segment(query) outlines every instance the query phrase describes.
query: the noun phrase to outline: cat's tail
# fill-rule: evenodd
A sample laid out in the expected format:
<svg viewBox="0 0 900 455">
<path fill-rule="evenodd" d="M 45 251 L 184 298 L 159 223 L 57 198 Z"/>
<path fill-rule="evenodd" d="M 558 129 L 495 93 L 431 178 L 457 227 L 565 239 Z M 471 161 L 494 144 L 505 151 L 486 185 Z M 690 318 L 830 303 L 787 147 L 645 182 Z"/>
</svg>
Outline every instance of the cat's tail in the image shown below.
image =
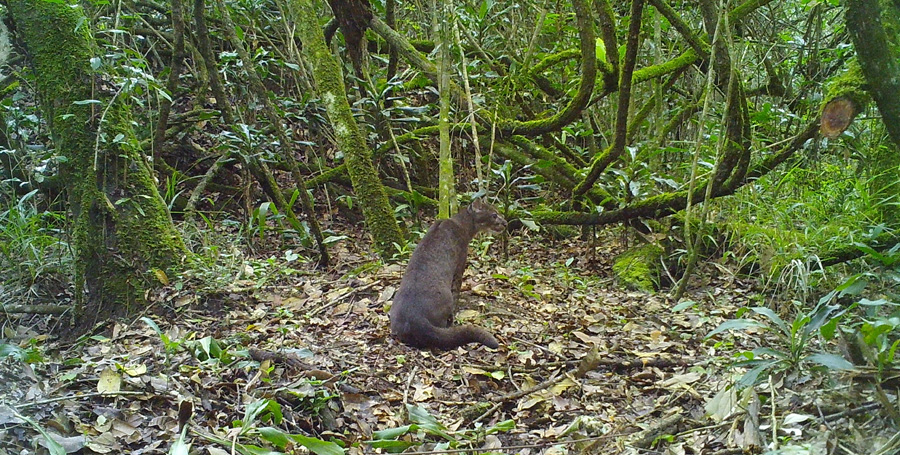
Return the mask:
<svg viewBox="0 0 900 455">
<path fill-rule="evenodd" d="M 425 330 L 418 330 L 414 340 L 405 340 L 407 343 L 420 348 L 436 348 L 444 350 L 450 350 L 471 343 L 479 343 L 491 348 L 495 349 L 499 347 L 499 343 L 493 335 L 485 329 L 474 325 L 458 325 L 460 326 L 442 327 L 432 326 Z"/>
</svg>

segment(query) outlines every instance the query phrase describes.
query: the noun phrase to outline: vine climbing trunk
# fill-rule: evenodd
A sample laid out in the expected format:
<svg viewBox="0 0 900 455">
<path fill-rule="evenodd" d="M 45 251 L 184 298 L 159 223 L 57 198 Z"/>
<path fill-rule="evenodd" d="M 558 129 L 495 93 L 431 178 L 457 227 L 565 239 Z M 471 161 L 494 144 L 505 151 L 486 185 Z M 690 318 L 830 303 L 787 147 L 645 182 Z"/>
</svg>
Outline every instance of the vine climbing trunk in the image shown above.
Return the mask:
<svg viewBox="0 0 900 455">
<path fill-rule="evenodd" d="M 170 215 L 154 184 L 148 164 L 140 149 L 132 128 L 132 116 L 123 96 L 116 96 L 109 79 L 91 69 L 91 59 L 96 48 L 82 9 L 64 2 L 13 0 L 7 3 L 16 32 L 29 52 L 38 96 L 59 154 L 66 159 L 60 175 L 67 182 L 70 210 L 74 217 L 74 230 L 76 310 L 74 314 L 75 333 L 89 329 L 98 321 L 109 317 L 125 315 L 144 308 L 146 291 L 171 276 L 187 252 L 175 228 Z"/>
<path fill-rule="evenodd" d="M 389 257 L 394 245 L 402 244 L 402 236 L 398 225 L 394 217 L 385 191 L 372 160 L 372 151 L 368 148 L 352 114 L 343 81 L 343 77 L 340 66 L 326 45 L 323 32 L 318 22 L 318 16 L 311 0 L 296 0 L 297 9 L 298 31 L 303 45 L 302 50 L 304 57 L 312 66 L 312 73 L 317 89 L 335 133 L 338 146 L 346 158 L 348 173 L 362 209 L 369 230 L 373 237 L 376 248 L 383 257 Z"/>
</svg>

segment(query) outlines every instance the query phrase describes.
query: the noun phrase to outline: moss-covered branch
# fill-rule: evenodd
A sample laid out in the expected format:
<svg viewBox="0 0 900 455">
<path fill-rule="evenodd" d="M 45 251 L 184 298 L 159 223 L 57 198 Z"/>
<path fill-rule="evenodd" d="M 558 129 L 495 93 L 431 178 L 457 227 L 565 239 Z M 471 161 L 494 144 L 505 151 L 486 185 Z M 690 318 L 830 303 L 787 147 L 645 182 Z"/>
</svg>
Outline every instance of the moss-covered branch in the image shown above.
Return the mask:
<svg viewBox="0 0 900 455">
<path fill-rule="evenodd" d="M 681 18 L 675 10 L 664 0 L 649 0 L 652 5 L 659 11 L 662 16 L 666 18 L 669 22 L 688 43 L 695 52 L 695 53 L 703 58 L 708 58 L 709 54 L 708 44 L 702 41 Z"/>
<path fill-rule="evenodd" d="M 625 147 L 627 135 L 627 124 L 631 98 L 632 76 L 636 63 L 643 6 L 643 0 L 632 0 L 631 18 L 627 39 L 625 57 L 620 78 L 615 133 L 613 144 L 593 159 L 586 176 L 573 189 L 573 198 L 578 198 L 585 194 L 605 169 L 620 156 Z"/>
<path fill-rule="evenodd" d="M 545 224 L 584 225 L 602 225 L 616 223 L 636 218 L 654 218 L 674 214 L 686 207 L 688 191 L 680 191 L 653 196 L 620 208 L 599 213 L 547 211 L 532 211 L 534 221 Z M 741 186 L 766 174 L 803 147 L 809 139 L 815 136 L 818 125 L 813 121 L 781 150 L 748 171 L 739 182 L 732 176 L 736 183 L 724 185 L 719 191 L 709 195 L 714 198 L 732 194 Z M 691 198 L 693 204 L 702 203 L 706 198 L 707 181 L 700 181 L 697 185 Z"/>
<path fill-rule="evenodd" d="M 586 0 L 573 0 L 572 4 L 575 10 L 576 22 L 579 33 L 581 52 L 581 78 L 579 88 L 576 94 L 564 109 L 555 115 L 548 118 L 523 122 L 507 120 L 501 123 L 499 130 L 501 135 L 506 136 L 517 134 L 532 136 L 544 134 L 552 131 L 556 131 L 580 117 L 583 110 L 589 103 L 596 83 L 597 69 L 595 36 L 593 22 Z"/>
</svg>

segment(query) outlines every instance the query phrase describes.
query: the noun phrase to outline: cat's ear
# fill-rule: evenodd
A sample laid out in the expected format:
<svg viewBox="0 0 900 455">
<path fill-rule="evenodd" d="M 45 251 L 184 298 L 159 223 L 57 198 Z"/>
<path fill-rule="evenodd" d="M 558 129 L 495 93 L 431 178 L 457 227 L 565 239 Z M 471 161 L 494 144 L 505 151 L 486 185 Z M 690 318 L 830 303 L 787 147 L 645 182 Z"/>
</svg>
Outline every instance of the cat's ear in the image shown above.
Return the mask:
<svg viewBox="0 0 900 455">
<path fill-rule="evenodd" d="M 474 199 L 469 206 L 473 211 L 480 211 L 484 209 L 485 207 L 485 203 L 481 200 L 483 199 L 477 198 L 479 199 Z"/>
</svg>

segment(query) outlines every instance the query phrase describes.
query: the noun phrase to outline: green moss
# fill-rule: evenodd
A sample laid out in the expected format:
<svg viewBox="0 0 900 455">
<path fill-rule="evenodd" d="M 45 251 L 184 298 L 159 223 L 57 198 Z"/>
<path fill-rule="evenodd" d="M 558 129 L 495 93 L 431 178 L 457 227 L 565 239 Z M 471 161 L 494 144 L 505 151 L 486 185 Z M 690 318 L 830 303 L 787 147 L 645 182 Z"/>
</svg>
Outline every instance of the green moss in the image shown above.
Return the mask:
<svg viewBox="0 0 900 455">
<path fill-rule="evenodd" d="M 659 284 L 661 257 L 665 252 L 662 248 L 653 244 L 643 244 L 620 255 L 614 260 L 613 270 L 618 281 L 630 289 L 648 292 L 656 290 Z"/>
<path fill-rule="evenodd" d="M 635 70 L 632 77 L 633 85 L 650 80 L 659 78 L 665 75 L 670 74 L 684 67 L 691 65 L 699 59 L 698 55 L 693 49 L 689 49 L 679 56 L 673 59 L 658 65 L 653 65 Z"/>
<path fill-rule="evenodd" d="M 386 193 L 380 181 L 372 160 L 372 153 L 366 144 L 352 114 L 343 84 L 343 78 L 339 64 L 326 45 L 322 31 L 317 21 L 318 15 L 311 2 L 307 0 L 298 0 L 297 4 L 299 12 L 299 32 L 303 46 L 304 55 L 313 67 L 313 74 L 321 100 L 324 105 L 335 134 L 339 148 L 347 158 L 347 170 L 366 220 L 368 229 L 374 239 L 376 248 L 383 257 L 387 258 L 391 256 L 394 244 L 402 244 L 402 235 L 389 204 Z"/>
<path fill-rule="evenodd" d="M 106 89 L 108 83 L 95 83 L 90 63 L 95 47 L 82 10 L 78 7 L 61 3 L 14 0 L 8 5 L 19 34 L 29 51 L 38 96 L 59 152 L 68 159 L 60 174 L 69 184 L 71 208 L 75 219 L 73 233 L 75 254 L 76 324 L 82 329 L 89 329 L 98 319 L 131 313 L 145 298 L 146 292 L 159 278 L 158 270 L 172 276 L 186 252 L 156 187 L 132 129 L 132 120 L 128 107 Z M 100 104 L 77 102 L 98 99 Z"/>
<path fill-rule="evenodd" d="M 740 21 L 754 11 L 767 4 L 772 2 L 774 0 L 748 0 L 733 9 L 729 14 L 729 20 L 732 24 Z"/>
<path fill-rule="evenodd" d="M 820 111 L 832 100 L 839 97 L 845 97 L 851 100 L 856 106 L 857 110 L 861 110 L 871 101 L 871 97 L 865 89 L 866 84 L 866 80 L 858 61 L 855 58 L 848 63 L 846 71 L 831 79 L 826 83 L 824 100 L 821 104 Z"/>
<path fill-rule="evenodd" d="M 568 49 L 548 56 L 544 58 L 532 67 L 529 71 L 532 74 L 539 74 L 549 68 L 561 62 L 566 60 L 580 58 L 580 51 L 576 49 Z"/>
</svg>

